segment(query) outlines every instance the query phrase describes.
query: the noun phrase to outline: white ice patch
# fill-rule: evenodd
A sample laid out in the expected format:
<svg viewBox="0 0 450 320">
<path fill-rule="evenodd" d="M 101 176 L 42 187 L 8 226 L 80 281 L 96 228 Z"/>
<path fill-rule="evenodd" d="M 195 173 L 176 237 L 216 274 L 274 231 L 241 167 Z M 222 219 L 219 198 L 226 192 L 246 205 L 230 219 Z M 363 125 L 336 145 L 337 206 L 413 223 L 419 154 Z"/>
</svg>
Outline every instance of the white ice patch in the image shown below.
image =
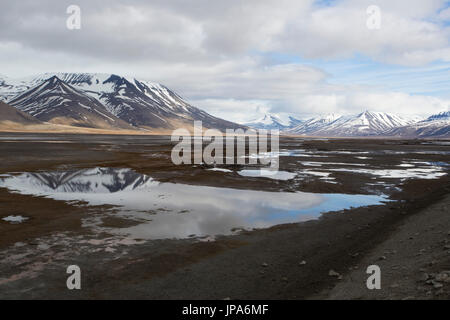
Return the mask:
<svg viewBox="0 0 450 320">
<path fill-rule="evenodd" d="M 242 170 L 238 172 L 239 175 L 247 177 L 261 177 L 268 178 L 276 180 L 284 180 L 284 181 L 293 179 L 298 174 L 294 173 L 285 171 L 278 171 L 266 169 L 256 170 L 249 170 L 245 169 L 247 170 Z"/>
<path fill-rule="evenodd" d="M 304 173 L 315 176 L 324 177 L 329 177 L 330 173 L 330 172 L 313 171 L 309 170 L 305 170 Z"/>
<path fill-rule="evenodd" d="M 416 166 L 413 164 L 407 163 L 403 163 L 397 166 L 399 167 L 408 168 L 412 168 Z"/>
<path fill-rule="evenodd" d="M 2 219 L 2 220 L 7 222 L 14 223 L 21 223 L 29 219 L 27 217 L 19 216 L 8 216 L 3 218 Z"/>
<path fill-rule="evenodd" d="M 443 176 L 447 174 L 438 167 L 431 167 L 429 168 L 422 168 L 400 169 L 383 169 L 379 170 L 359 169 L 346 169 L 342 168 L 336 169 L 330 169 L 331 171 L 340 172 L 350 172 L 364 174 L 369 174 L 384 178 L 410 179 L 436 179 Z"/>
<path fill-rule="evenodd" d="M 348 163 L 330 162 L 318 162 L 306 161 L 302 161 L 304 162 L 299 162 L 304 166 L 310 166 L 319 167 L 324 165 L 328 165 L 345 166 L 366 166 L 366 164 L 354 163 Z"/>
<path fill-rule="evenodd" d="M 330 177 L 331 172 L 314 171 L 310 170 L 306 170 L 302 172 L 307 175 L 316 176 L 320 178 L 318 179 L 328 183 L 337 184 L 337 183 L 333 177 Z"/>
<path fill-rule="evenodd" d="M 232 170 L 221 168 L 211 168 L 206 170 L 211 171 L 225 172 L 228 173 L 234 172 Z"/>
<path fill-rule="evenodd" d="M 299 163 L 304 166 L 310 166 L 319 167 L 323 165 L 323 163 L 319 162 L 308 162 L 304 161 Z"/>
</svg>

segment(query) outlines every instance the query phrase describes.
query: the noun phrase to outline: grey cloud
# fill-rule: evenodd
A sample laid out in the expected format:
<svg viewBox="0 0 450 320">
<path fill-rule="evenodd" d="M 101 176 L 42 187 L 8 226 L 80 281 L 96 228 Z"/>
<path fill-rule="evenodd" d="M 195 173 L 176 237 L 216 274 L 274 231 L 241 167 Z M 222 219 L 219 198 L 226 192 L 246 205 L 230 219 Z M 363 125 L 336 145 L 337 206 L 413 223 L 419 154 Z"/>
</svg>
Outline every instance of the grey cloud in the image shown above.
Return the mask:
<svg viewBox="0 0 450 320">
<path fill-rule="evenodd" d="M 346 108 L 343 104 L 354 105 L 351 98 L 339 98 L 338 104 L 333 97 L 349 95 L 355 87 L 329 85 L 327 72 L 314 67 L 295 64 L 273 65 L 258 54 L 261 52 L 280 52 L 311 58 L 352 58 L 356 52 L 384 62 L 414 65 L 450 59 L 450 28 L 432 19 L 437 10 L 443 6 L 444 0 L 417 0 L 377 1 L 383 13 L 383 28 L 376 34 L 365 29 L 366 7 L 374 1 L 366 0 L 345 0 L 337 2 L 330 8 L 319 7 L 314 0 L 236 0 L 222 1 L 200 0 L 193 1 L 177 0 L 132 0 L 128 1 L 72 0 L 53 1 L 49 0 L 22 0 L 18 1 L 4 1 L 0 15 L 0 71 L 8 70 L 9 75 L 48 71 L 82 71 L 119 73 L 165 83 L 192 101 L 215 101 L 211 108 L 217 108 L 217 101 L 236 101 L 229 108 L 248 102 L 256 111 L 256 105 L 287 112 L 323 104 L 319 111 Z M 82 29 L 74 31 L 66 29 L 66 8 L 72 4 L 80 5 L 82 12 Z"/>
</svg>

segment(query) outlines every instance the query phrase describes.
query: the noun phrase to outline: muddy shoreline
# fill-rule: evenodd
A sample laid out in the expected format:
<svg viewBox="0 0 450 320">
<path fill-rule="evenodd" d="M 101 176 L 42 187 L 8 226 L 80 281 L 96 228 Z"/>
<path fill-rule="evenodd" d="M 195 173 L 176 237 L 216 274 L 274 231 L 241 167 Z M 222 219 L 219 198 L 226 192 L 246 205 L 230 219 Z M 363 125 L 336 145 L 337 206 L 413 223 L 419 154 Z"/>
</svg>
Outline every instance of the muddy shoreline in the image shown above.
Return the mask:
<svg viewBox="0 0 450 320">
<path fill-rule="evenodd" d="M 238 175 L 207 171 L 202 168 L 172 167 L 167 160 L 170 144 L 132 139 L 124 142 L 106 137 L 93 141 L 66 136 L 57 139 L 70 143 L 55 143 L 30 141 L 14 142 L 0 141 L 2 149 L 0 174 L 31 171 L 59 169 L 63 167 L 89 168 L 94 166 L 127 167 L 164 181 L 198 185 L 206 185 L 282 191 L 292 191 L 356 193 L 386 193 L 393 201 L 384 205 L 363 207 L 324 214 L 320 219 L 252 231 L 245 231 L 233 236 L 219 236 L 214 242 L 201 239 L 135 241 L 131 244 L 108 234 L 96 234 L 83 227 L 82 217 L 100 214 L 107 209 L 103 206 L 82 206 L 40 197 L 15 194 L 0 187 L 0 217 L 20 213 L 31 218 L 25 224 L 0 223 L 0 299 L 26 298 L 61 299 L 304 299 L 320 298 L 351 299 L 427 298 L 449 299 L 448 283 L 436 290 L 419 281 L 424 273 L 431 274 L 448 269 L 449 255 L 441 255 L 448 239 L 445 231 L 448 211 L 432 207 L 449 200 L 450 182 L 448 175 L 433 180 L 413 179 L 401 182 L 401 190 L 384 186 L 367 186 L 368 177 L 341 171 L 333 176 L 339 184 L 332 184 L 308 177 L 291 182 L 243 178 Z M 365 286 L 365 264 L 377 259 L 377 250 L 399 234 L 399 228 L 405 232 L 410 229 L 417 240 L 407 244 L 412 252 L 419 252 L 426 247 L 432 260 L 424 264 L 424 255 L 403 257 L 394 264 L 415 266 L 408 271 L 411 279 L 406 291 L 394 295 L 390 293 L 403 275 L 399 270 L 397 275 L 389 264 L 389 277 L 383 285 L 392 289 L 372 296 Z M 424 145 L 419 141 L 365 141 L 337 140 L 329 141 L 288 139 L 282 143 L 285 148 L 311 150 L 311 157 L 303 157 L 301 161 L 316 161 L 314 155 L 335 150 L 374 153 L 389 150 L 415 153 L 414 160 L 445 161 L 449 147 L 439 145 Z M 65 284 L 67 276 L 64 269 L 71 264 L 78 264 L 83 270 L 83 287 L 81 291 L 68 291 Z M 417 227 L 415 220 L 425 215 L 430 209 L 438 214 L 427 215 L 427 223 L 434 226 L 441 243 L 433 245 L 437 238 L 415 236 Z M 404 162 L 404 153 L 382 155 L 366 160 L 370 168 L 383 168 L 386 162 L 397 164 Z M 329 163 L 354 161 L 345 154 L 327 154 Z M 299 166 L 298 158 L 288 158 L 280 163 L 283 171 Z M 110 220 L 106 223 L 119 226 L 126 221 Z M 330 269 L 343 277 L 329 276 Z M 418 149 L 437 153 L 419 154 Z M 403 244 L 391 250 L 401 251 Z M 385 260 L 394 260 L 395 254 Z M 431 254 L 440 251 L 438 257 Z"/>
</svg>

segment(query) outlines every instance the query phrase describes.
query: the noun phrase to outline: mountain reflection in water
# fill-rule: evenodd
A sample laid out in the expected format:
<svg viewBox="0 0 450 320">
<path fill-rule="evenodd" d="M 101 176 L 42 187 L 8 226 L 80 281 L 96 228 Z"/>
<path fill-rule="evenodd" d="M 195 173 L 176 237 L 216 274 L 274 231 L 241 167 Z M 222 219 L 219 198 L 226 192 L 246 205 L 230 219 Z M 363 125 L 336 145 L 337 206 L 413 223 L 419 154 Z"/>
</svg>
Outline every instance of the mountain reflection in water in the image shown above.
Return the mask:
<svg viewBox="0 0 450 320">
<path fill-rule="evenodd" d="M 24 173 L 0 178 L 0 186 L 17 193 L 43 196 L 57 200 L 86 202 L 90 205 L 112 205 L 120 209 L 109 213 L 120 217 L 140 221 L 136 226 L 123 228 L 110 228 L 105 231 L 143 239 L 186 238 L 194 234 L 198 236 L 231 234 L 233 228 L 266 228 L 277 224 L 299 222 L 318 218 L 321 213 L 355 207 L 380 204 L 387 199 L 382 196 L 368 195 L 324 194 L 300 192 L 273 192 L 189 185 L 157 182 L 147 175 L 140 174 L 130 169 L 104 168 L 96 168 L 83 170 L 40 173 Z M 101 223 L 93 224 L 94 228 L 102 229 Z"/>
</svg>

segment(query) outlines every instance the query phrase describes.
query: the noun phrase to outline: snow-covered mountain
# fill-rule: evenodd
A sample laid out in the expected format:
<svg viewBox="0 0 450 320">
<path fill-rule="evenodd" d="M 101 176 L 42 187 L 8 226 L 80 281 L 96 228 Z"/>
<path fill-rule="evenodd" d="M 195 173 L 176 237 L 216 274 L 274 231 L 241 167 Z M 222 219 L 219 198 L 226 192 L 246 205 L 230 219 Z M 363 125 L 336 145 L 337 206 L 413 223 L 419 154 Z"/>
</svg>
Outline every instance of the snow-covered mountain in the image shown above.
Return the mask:
<svg viewBox="0 0 450 320">
<path fill-rule="evenodd" d="M 442 112 L 438 114 L 433 115 L 426 119 L 425 121 L 429 122 L 432 121 L 450 121 L 450 111 L 445 111 L 447 112 Z"/>
<path fill-rule="evenodd" d="M 41 76 L 33 77 L 35 76 L 15 79 L 2 75 L 0 75 L 0 100 L 5 102 L 9 102 L 13 98 L 18 95 L 35 86 L 43 82 L 53 75 L 48 75 L 45 79 Z"/>
<path fill-rule="evenodd" d="M 112 128 L 133 129 L 130 125 L 111 114 L 100 102 L 62 81 L 57 76 L 52 77 L 18 95 L 9 101 L 10 105 L 42 121 L 75 126 L 99 128 L 111 129 Z"/>
<path fill-rule="evenodd" d="M 288 130 L 289 133 L 300 134 L 310 134 L 314 132 L 325 128 L 339 119 L 343 116 L 336 114 L 328 114 L 328 115 L 312 118 L 304 121 L 298 125 Z"/>
<path fill-rule="evenodd" d="M 243 127 L 239 125 L 213 116 L 187 103 L 178 95 L 166 87 L 156 83 L 127 78 L 112 74 L 76 73 L 60 73 L 52 74 L 48 73 L 34 77 L 16 80 L 4 79 L 0 88 L 0 99 L 7 101 L 16 100 L 19 93 L 45 81 L 54 75 L 66 84 L 91 97 L 106 108 L 109 113 L 135 127 L 146 128 L 158 128 L 171 129 L 187 125 L 192 126 L 194 120 L 202 120 L 204 128 L 233 129 Z"/>
<path fill-rule="evenodd" d="M 427 137 L 441 137 L 450 138 L 450 111 L 446 111 L 435 115 L 433 115 L 426 119 L 409 125 L 395 128 L 386 133 L 391 136 L 412 137 L 422 138 Z"/>
<path fill-rule="evenodd" d="M 382 135 L 388 131 L 401 126 L 405 126 L 413 123 L 415 120 L 406 119 L 396 115 L 380 112 L 366 111 L 356 115 L 344 116 L 333 114 L 308 120 L 296 127 L 289 130 L 289 133 L 301 134 L 315 136 L 343 137 L 352 136 L 371 136 Z"/>
<path fill-rule="evenodd" d="M 271 113 L 264 114 L 264 116 L 244 124 L 249 127 L 257 129 L 261 129 L 272 130 L 277 129 L 281 131 L 294 127 L 302 123 L 302 120 L 297 119 L 291 116 L 287 116 L 283 117 L 279 115 Z"/>
</svg>

